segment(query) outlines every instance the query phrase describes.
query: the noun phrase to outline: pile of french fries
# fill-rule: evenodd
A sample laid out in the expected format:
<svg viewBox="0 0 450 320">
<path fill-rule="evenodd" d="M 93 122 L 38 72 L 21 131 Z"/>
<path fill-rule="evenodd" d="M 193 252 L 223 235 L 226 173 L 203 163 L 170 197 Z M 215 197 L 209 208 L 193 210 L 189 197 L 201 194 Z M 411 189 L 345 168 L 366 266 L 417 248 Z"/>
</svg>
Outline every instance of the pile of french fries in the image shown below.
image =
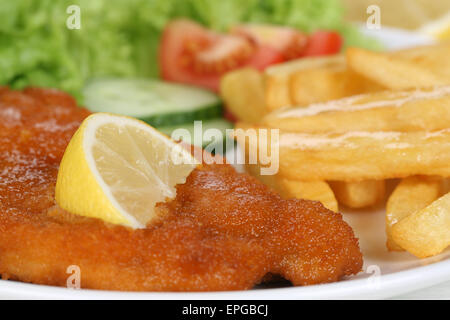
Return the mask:
<svg viewBox="0 0 450 320">
<path fill-rule="evenodd" d="M 282 196 L 318 200 L 331 210 L 338 211 L 338 204 L 352 208 L 363 208 L 382 204 L 386 200 L 386 219 L 387 249 L 398 251 L 406 250 L 421 259 L 443 252 L 450 244 L 450 194 L 447 185 L 450 174 L 450 44 L 445 43 L 391 52 L 374 52 L 351 47 L 342 55 L 302 59 L 274 66 L 262 73 L 251 69 L 237 70 L 223 77 L 221 92 L 228 107 L 239 119 L 237 126 L 245 130 L 262 128 L 279 129 L 279 172 L 273 176 L 260 176 L 260 164 L 247 166 L 250 173 L 279 192 Z M 385 182 L 389 179 L 401 179 L 391 195 L 386 194 Z M 261 140 L 240 140 L 236 139 L 248 149 L 252 147 L 263 148 Z"/>
</svg>

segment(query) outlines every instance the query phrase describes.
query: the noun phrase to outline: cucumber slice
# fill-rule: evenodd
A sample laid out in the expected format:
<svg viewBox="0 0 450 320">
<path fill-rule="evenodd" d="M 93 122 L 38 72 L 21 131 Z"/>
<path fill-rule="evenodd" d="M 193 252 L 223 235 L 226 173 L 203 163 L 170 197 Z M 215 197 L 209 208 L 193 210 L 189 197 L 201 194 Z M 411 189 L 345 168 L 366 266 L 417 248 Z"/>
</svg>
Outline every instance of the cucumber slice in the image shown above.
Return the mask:
<svg viewBox="0 0 450 320">
<path fill-rule="evenodd" d="M 196 87 L 170 83 L 152 79 L 104 78 L 90 81 L 83 90 L 85 104 L 90 111 L 97 112 L 108 112 L 130 116 L 143 120 L 155 127 L 160 126 L 172 125 L 186 123 L 196 120 L 204 120 L 218 117 L 222 114 L 221 101 L 219 97 L 212 92 Z"/>
<path fill-rule="evenodd" d="M 221 118 L 215 119 L 206 121 L 202 121 L 201 141 L 194 140 L 195 129 L 194 122 L 187 123 L 182 125 L 167 126 L 163 127 L 158 127 L 157 129 L 170 137 L 171 137 L 173 132 L 177 129 L 186 129 L 185 134 L 181 135 L 181 140 L 192 143 L 197 146 L 204 147 L 212 143 L 224 143 L 226 138 L 226 129 L 231 129 L 234 127 L 233 123 Z M 205 131 L 209 129 L 218 129 L 221 133 L 221 138 L 218 137 L 209 139 L 203 139 Z"/>
</svg>

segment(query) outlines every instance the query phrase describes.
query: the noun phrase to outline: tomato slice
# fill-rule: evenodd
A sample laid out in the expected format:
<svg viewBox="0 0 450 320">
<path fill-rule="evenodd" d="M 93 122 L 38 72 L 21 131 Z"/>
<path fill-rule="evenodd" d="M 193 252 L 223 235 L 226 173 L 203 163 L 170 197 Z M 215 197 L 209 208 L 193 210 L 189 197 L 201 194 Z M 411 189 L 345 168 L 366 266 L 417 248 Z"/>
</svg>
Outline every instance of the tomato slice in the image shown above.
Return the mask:
<svg viewBox="0 0 450 320">
<path fill-rule="evenodd" d="M 339 52 L 342 45 L 342 38 L 338 33 L 327 31 L 318 31 L 308 37 L 303 33 L 288 27 L 261 25 L 242 25 L 234 27 L 229 34 L 219 34 L 209 30 L 198 24 L 189 20 L 179 19 L 169 23 L 164 30 L 159 50 L 161 77 L 166 80 L 205 87 L 214 91 L 218 91 L 221 76 L 228 71 L 245 66 L 251 66 L 257 69 L 262 70 L 273 64 L 305 56 L 332 54 Z"/>
<path fill-rule="evenodd" d="M 246 37 L 257 44 L 272 48 L 280 52 L 285 60 L 289 60 L 299 58 L 305 56 L 314 56 L 332 54 L 338 53 L 342 46 L 342 38 L 338 33 L 331 31 L 318 31 L 309 36 L 293 28 L 269 25 L 248 24 L 244 25 L 239 25 L 231 29 L 232 34 L 242 35 Z"/>
<path fill-rule="evenodd" d="M 309 40 L 304 52 L 303 56 L 313 56 L 334 54 L 338 53 L 341 49 L 343 42 L 343 40 L 339 33 L 331 31 L 317 31 L 310 36 Z"/>
<path fill-rule="evenodd" d="M 254 53 L 251 57 L 247 62 L 247 66 L 250 66 L 261 71 L 262 71 L 267 67 L 271 65 L 283 62 L 285 60 L 278 50 L 277 50 L 269 46 L 262 45 L 257 47 Z"/>
<path fill-rule="evenodd" d="M 280 52 L 285 60 L 289 60 L 301 57 L 306 47 L 308 39 L 307 35 L 293 28 L 280 26 L 257 24 L 245 24 L 243 25 L 237 25 L 231 29 L 231 33 L 244 36 L 259 45 L 271 48 Z"/>
<path fill-rule="evenodd" d="M 269 47 L 257 45 L 244 37 L 232 34 L 224 35 L 213 32 L 192 21 L 186 20 L 174 20 L 167 25 L 163 33 L 159 51 L 159 56 L 161 76 L 165 80 L 201 86 L 218 92 L 220 77 L 225 73 L 233 69 L 249 65 L 261 70 L 272 64 L 282 62 L 284 57 L 276 50 Z"/>
</svg>

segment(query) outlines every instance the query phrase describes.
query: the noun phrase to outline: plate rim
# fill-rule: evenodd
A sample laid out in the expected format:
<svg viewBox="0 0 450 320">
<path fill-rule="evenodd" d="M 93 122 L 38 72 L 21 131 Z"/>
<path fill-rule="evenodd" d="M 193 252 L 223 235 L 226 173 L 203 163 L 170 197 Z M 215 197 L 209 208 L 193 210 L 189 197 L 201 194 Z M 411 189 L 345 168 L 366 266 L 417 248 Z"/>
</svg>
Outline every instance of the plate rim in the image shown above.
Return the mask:
<svg viewBox="0 0 450 320">
<path fill-rule="evenodd" d="M 76 300 L 83 299 L 96 300 L 100 299 L 117 300 L 121 299 L 144 300 L 224 300 L 228 299 L 239 300 L 250 300 L 261 299 L 284 300 L 321 299 L 371 299 L 388 298 L 429 287 L 450 280 L 450 257 L 440 261 L 423 266 L 395 272 L 380 276 L 378 285 L 369 283 L 368 278 L 350 279 L 332 283 L 298 287 L 228 291 L 188 292 L 151 292 L 117 291 L 85 289 L 76 290 L 68 288 L 6 280 L 0 280 L 0 298 L 23 299 L 61 299 Z"/>
</svg>

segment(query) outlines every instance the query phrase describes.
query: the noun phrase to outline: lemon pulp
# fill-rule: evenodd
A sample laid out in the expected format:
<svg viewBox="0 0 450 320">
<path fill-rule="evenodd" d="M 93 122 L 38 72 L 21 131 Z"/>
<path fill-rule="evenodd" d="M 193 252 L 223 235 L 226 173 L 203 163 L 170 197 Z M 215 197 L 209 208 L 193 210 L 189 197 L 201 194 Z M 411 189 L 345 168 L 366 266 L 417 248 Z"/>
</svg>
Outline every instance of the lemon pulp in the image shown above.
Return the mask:
<svg viewBox="0 0 450 320">
<path fill-rule="evenodd" d="M 136 228 L 142 228 L 156 216 L 155 203 L 176 197 L 176 184 L 183 183 L 198 163 L 189 152 L 147 124 L 133 118 L 103 113 L 97 113 L 86 118 L 71 140 L 65 152 L 59 169 L 56 187 L 56 200 L 60 207 L 75 214 L 102 219 L 107 222 L 125 225 Z"/>
</svg>

